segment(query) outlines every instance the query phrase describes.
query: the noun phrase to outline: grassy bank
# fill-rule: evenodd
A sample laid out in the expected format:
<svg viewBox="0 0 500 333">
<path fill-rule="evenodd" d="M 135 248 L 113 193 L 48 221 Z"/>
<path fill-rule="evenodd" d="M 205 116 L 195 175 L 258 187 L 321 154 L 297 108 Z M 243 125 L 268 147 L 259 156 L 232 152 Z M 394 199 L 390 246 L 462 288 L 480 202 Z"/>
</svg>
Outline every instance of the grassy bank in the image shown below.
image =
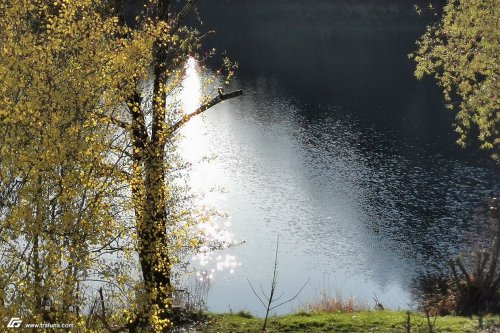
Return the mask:
<svg viewBox="0 0 500 333">
<path fill-rule="evenodd" d="M 303 333 L 336 332 L 358 332 L 362 333 L 373 332 L 406 332 L 406 313 L 393 311 L 361 311 L 363 312 L 314 314 L 302 313 L 271 318 L 268 327 L 267 333 L 279 333 L 284 332 Z M 259 333 L 262 325 L 262 319 L 250 317 L 246 312 L 230 314 L 212 314 L 208 323 L 200 331 L 204 333 Z M 453 317 L 438 317 L 435 323 L 435 332 L 478 332 L 478 320 L 462 317 Z M 411 332 L 429 332 L 427 321 L 424 315 L 411 313 Z M 500 332 L 500 316 L 488 317 L 484 319 L 485 327 L 490 327 L 490 331 L 483 332 Z"/>
</svg>

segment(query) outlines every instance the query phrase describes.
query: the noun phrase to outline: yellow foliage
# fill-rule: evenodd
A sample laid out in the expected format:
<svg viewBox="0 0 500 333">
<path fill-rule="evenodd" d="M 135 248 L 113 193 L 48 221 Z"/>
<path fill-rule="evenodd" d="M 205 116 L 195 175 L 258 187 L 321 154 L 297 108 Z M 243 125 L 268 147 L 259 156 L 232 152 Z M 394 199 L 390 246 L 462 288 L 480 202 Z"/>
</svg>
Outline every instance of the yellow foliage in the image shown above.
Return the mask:
<svg viewBox="0 0 500 333">
<path fill-rule="evenodd" d="M 163 331 L 172 324 L 169 320 L 172 286 L 172 269 L 190 249 L 202 246 L 201 238 L 192 233 L 199 213 L 183 206 L 182 196 L 176 188 L 172 170 L 180 165 L 174 150 L 178 120 L 185 120 L 178 107 L 166 103 L 166 95 L 175 95 L 184 74 L 183 65 L 188 55 L 194 55 L 201 42 L 198 34 L 180 25 L 177 17 L 159 19 L 143 17 L 137 28 L 128 28 L 106 0 L 33 0 L 0 0 L 0 74 L 3 80 L 0 90 L 0 317 L 22 317 L 24 322 L 49 322 L 72 323 L 78 332 L 96 332 L 115 327 L 131 327 L 144 319 L 153 331 Z M 111 314 L 102 321 L 85 318 L 104 293 Z M 96 284 L 104 288 L 98 294 Z"/>
</svg>

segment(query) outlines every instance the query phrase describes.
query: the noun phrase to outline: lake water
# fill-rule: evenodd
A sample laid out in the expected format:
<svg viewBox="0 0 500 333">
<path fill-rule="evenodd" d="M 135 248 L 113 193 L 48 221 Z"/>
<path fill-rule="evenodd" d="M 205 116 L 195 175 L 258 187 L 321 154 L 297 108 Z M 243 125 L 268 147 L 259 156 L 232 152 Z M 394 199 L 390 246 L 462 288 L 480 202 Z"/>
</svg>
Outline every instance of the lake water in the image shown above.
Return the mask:
<svg viewBox="0 0 500 333">
<path fill-rule="evenodd" d="M 356 12 L 349 26 L 332 12 L 336 7 L 321 1 L 313 1 L 303 16 L 295 15 L 298 5 L 276 16 L 271 14 L 288 6 L 266 8 L 265 2 L 260 2 L 255 11 L 248 15 L 249 2 L 234 4 L 216 1 L 224 11 L 237 13 L 218 25 L 225 12 L 210 16 L 205 24 L 223 30 L 212 42 L 228 50 L 242 65 L 234 86 L 244 89 L 245 96 L 218 106 L 190 122 L 183 131 L 182 149 L 185 158 L 192 162 L 191 183 L 195 191 L 207 193 L 203 201 L 230 215 L 225 221 L 233 239 L 245 243 L 213 255 L 221 257 L 202 268 L 214 271 L 208 301 L 211 311 L 244 310 L 262 315 L 263 309 L 246 280 L 268 289 L 271 281 L 276 237 L 280 234 L 278 292 L 292 297 L 307 279 L 311 280 L 296 300 L 276 310 L 280 313 L 292 311 L 300 304 L 318 297 L 323 290 L 364 301 L 372 307 L 374 293 L 385 307 L 408 308 L 414 306 L 410 292 L 413 279 L 429 271 L 444 269 L 448 258 L 486 242 L 485 219 L 489 197 L 500 192 L 500 168 L 484 154 L 474 149 L 462 150 L 455 146 L 451 112 L 444 109 L 439 91 L 431 81 L 417 82 L 412 76 L 413 65 L 405 56 L 414 49 L 413 42 L 426 26 L 423 18 L 413 18 L 411 10 L 387 1 L 390 11 L 381 13 L 384 20 L 367 20 L 375 9 L 367 5 Z M 216 261 L 231 261 L 226 269 L 218 271 Z M 194 70 L 191 85 L 202 76 L 201 70 Z M 211 162 L 202 162 L 204 156 L 215 157 Z M 221 187 L 224 191 L 209 191 Z"/>
</svg>

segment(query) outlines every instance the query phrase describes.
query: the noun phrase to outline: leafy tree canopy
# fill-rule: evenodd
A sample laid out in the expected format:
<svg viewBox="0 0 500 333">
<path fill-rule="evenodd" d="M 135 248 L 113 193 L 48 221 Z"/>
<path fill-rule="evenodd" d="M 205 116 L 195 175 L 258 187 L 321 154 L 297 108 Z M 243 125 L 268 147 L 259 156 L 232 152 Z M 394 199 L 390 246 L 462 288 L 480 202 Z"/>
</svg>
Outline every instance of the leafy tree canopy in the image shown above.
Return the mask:
<svg viewBox="0 0 500 333">
<path fill-rule="evenodd" d="M 445 99 L 449 108 L 458 110 L 456 117 L 456 130 L 460 136 L 458 142 L 461 146 L 465 146 L 468 139 L 470 139 L 471 129 L 478 129 L 478 138 L 482 148 L 490 150 L 495 159 L 499 159 L 500 137 L 499 87 L 500 69 L 500 28 L 499 24 L 500 2 L 496 0 L 449 0 L 444 8 L 443 15 L 440 21 L 428 27 L 426 32 L 417 43 L 418 50 L 411 55 L 417 63 L 415 74 L 419 79 L 427 75 L 433 75 L 443 90 Z"/>
<path fill-rule="evenodd" d="M 224 94 L 223 89 L 202 97 L 196 110 L 186 110 L 177 99 L 185 73 L 184 65 L 188 57 L 203 58 L 199 53 L 202 37 L 199 32 L 184 25 L 183 20 L 194 7 L 196 0 L 183 1 L 182 11 L 174 12 L 169 0 L 147 0 L 134 28 L 127 26 L 124 14 L 124 1 L 94 0 L 0 0 L 0 71 L 2 78 L 0 96 L 0 318 L 20 317 L 26 322 L 49 322 L 72 323 L 78 332 L 167 332 L 172 324 L 175 268 L 181 266 L 191 253 L 211 240 L 200 232 L 198 225 L 209 220 L 213 212 L 193 206 L 189 193 L 183 190 L 178 177 L 183 165 L 175 151 L 178 130 L 192 118 L 224 100 L 241 95 L 241 91 Z M 232 65 L 226 60 L 227 76 L 210 78 L 222 83 L 232 76 Z"/>
</svg>

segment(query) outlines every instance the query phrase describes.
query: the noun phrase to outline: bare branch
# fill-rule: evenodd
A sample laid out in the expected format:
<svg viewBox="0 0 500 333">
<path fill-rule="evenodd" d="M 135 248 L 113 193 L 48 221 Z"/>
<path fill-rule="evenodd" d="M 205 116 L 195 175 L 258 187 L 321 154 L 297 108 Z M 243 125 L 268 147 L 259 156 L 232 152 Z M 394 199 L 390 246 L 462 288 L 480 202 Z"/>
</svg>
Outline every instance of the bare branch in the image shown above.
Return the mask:
<svg viewBox="0 0 500 333">
<path fill-rule="evenodd" d="M 295 295 L 291 298 L 286 301 L 285 301 L 270 308 L 270 310 L 272 310 L 276 308 L 292 301 L 296 299 L 309 282 L 310 281 L 310 277 Z"/>
<path fill-rule="evenodd" d="M 177 15 L 172 25 L 172 32 L 175 33 L 178 29 L 181 23 L 187 15 L 196 4 L 198 0 L 188 0 L 184 7 L 183 8 Z"/>
<path fill-rule="evenodd" d="M 212 99 L 198 108 L 198 109 L 191 113 L 185 116 L 171 127 L 169 132 L 173 133 L 179 129 L 188 122 L 191 118 L 204 112 L 214 106 L 226 100 L 234 98 L 243 95 L 243 90 L 237 90 L 230 93 L 225 94 L 220 91 L 218 96 Z"/>
<path fill-rule="evenodd" d="M 265 307 L 263 308 L 267 308 L 265 304 L 259 296 L 255 290 L 249 279 L 247 277 L 247 282 L 248 282 L 254 294 L 262 304 Z"/>
<path fill-rule="evenodd" d="M 276 301 L 277 301 L 283 297 L 285 293 L 283 292 L 279 295 L 281 296 L 276 297 L 275 300 Z"/>
<path fill-rule="evenodd" d="M 471 281 L 471 280 L 470 276 L 462 262 L 460 257 L 458 257 L 455 261 L 457 265 L 461 272 L 465 277 L 468 285 L 470 285 Z"/>
<path fill-rule="evenodd" d="M 262 294 L 267 301 L 269 301 L 269 300 L 264 291 L 261 283 L 259 283 L 259 284 L 261 291 Z"/>
</svg>

